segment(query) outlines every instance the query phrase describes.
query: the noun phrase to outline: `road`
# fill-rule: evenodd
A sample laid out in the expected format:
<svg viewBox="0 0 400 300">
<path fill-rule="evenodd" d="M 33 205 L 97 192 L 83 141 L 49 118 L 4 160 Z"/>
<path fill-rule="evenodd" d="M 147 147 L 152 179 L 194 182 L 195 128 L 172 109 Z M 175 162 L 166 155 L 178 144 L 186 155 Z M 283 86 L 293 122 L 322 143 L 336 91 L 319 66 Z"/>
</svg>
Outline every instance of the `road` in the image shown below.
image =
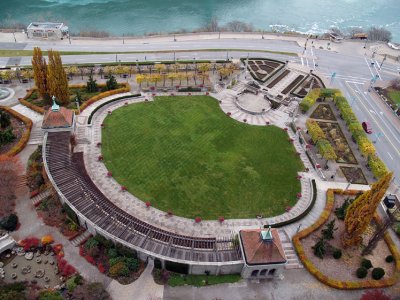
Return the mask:
<svg viewBox="0 0 400 300">
<path fill-rule="evenodd" d="M 375 143 L 378 154 L 394 174 L 396 183 L 400 186 L 400 120 L 393 116 L 393 112 L 372 93 L 368 91 L 371 79 L 377 75 L 379 81 L 386 81 L 398 77 L 400 69 L 400 65 L 385 61 L 381 69 L 380 62 L 363 48 L 364 43 L 347 43 L 347 48 L 334 45 L 331 46 L 340 50 L 327 50 L 327 41 L 308 42 L 308 47 L 304 49 L 304 39 L 297 42 L 293 40 L 267 39 L 226 38 L 220 39 L 212 37 L 178 41 L 150 39 L 145 40 L 109 41 L 74 41 L 70 44 L 66 41 L 59 42 L 39 41 L 30 41 L 26 43 L 0 43 L 0 49 L 32 50 L 36 45 L 44 49 L 52 48 L 61 51 L 73 51 L 110 52 L 110 54 L 70 55 L 63 56 L 63 62 L 67 64 L 123 62 L 177 60 L 211 60 L 247 57 L 267 57 L 302 65 L 314 71 L 319 75 L 326 78 L 331 86 L 340 88 L 348 99 L 355 113 L 360 121 L 368 120 L 372 125 L 374 133 L 368 137 Z M 0 66 L 30 65 L 30 57 L 0 57 Z M 263 51 L 288 52 L 296 53 L 297 57 L 279 53 L 258 52 Z M 117 52 L 129 52 L 127 51 L 142 52 L 136 53 L 117 54 Z"/>
</svg>

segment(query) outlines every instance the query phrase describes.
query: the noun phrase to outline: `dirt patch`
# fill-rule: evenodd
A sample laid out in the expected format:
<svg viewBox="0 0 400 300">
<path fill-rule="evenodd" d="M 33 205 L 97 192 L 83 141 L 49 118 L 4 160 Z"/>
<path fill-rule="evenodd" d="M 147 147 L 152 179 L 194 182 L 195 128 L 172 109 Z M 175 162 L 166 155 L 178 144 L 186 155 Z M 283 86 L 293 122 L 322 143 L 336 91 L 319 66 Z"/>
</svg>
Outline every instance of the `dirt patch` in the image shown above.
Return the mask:
<svg viewBox="0 0 400 300">
<path fill-rule="evenodd" d="M 362 168 L 352 167 L 340 166 L 340 168 L 345 177 L 347 181 L 356 184 L 362 184 L 367 185 L 368 183 L 361 169 Z"/>
<path fill-rule="evenodd" d="M 330 105 L 326 103 L 323 103 L 318 105 L 311 115 L 310 118 L 317 119 L 332 121 L 336 121 L 337 120 L 334 114 Z"/>
</svg>

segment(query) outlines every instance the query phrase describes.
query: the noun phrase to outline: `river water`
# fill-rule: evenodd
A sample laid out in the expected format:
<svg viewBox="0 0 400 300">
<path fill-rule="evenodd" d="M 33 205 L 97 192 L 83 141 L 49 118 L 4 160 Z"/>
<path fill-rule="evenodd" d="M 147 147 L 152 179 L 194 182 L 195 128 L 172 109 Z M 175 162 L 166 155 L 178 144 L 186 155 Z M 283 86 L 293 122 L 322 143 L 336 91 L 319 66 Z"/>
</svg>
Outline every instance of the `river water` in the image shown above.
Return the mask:
<svg viewBox="0 0 400 300">
<path fill-rule="evenodd" d="M 257 29 L 270 30 L 275 29 L 283 31 L 292 30 L 307 33 L 321 33 L 333 26 L 346 30 L 352 27 L 358 27 L 367 28 L 371 26 L 383 26 L 392 32 L 394 41 L 400 42 L 400 0 L 185 0 L 38 0 L 0 0 L 0 23 L 8 24 L 17 23 L 28 24 L 33 21 L 61 21 L 67 23 L 71 31 L 76 33 L 82 31 L 106 31 L 114 35 L 130 34 L 135 35 L 141 35 L 147 33 L 164 33 L 184 29 L 189 31 L 197 28 L 206 26 L 215 17 L 221 26 L 234 20 L 250 23 Z"/>
</svg>

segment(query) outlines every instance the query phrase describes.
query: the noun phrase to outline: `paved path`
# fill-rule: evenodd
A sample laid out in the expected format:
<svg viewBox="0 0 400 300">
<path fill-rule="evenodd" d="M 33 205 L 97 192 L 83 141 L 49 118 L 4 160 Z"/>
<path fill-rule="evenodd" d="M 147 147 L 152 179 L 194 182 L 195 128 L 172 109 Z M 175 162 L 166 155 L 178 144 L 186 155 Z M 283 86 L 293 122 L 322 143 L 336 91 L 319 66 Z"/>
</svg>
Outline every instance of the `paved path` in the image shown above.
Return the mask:
<svg viewBox="0 0 400 300">
<path fill-rule="evenodd" d="M 23 186 L 17 192 L 17 197 L 15 210 L 18 215 L 21 226 L 18 231 L 12 232 L 12 237 L 17 241 L 21 240 L 27 237 L 34 236 L 40 238 L 45 235 L 50 235 L 54 238 L 55 242 L 63 245 L 66 260 L 86 279 L 91 282 L 99 282 L 103 284 L 113 299 L 117 300 L 134 299 L 142 299 L 147 300 L 146 295 L 146 291 L 153 291 L 153 295 L 158 296 L 153 300 L 162 299 L 163 287 L 155 284 L 151 274 L 152 267 L 150 264 L 143 274 L 140 279 L 128 285 L 121 285 L 116 281 L 99 272 L 97 268 L 89 263 L 79 255 L 79 248 L 74 245 L 63 236 L 57 228 L 45 225 L 42 220 L 38 218 L 37 214 L 32 202 L 29 198 L 29 192 L 27 187 Z M 25 169 L 30 155 L 37 147 L 33 145 L 28 145 L 18 156 Z M 140 298 L 135 297 L 140 294 Z"/>
</svg>

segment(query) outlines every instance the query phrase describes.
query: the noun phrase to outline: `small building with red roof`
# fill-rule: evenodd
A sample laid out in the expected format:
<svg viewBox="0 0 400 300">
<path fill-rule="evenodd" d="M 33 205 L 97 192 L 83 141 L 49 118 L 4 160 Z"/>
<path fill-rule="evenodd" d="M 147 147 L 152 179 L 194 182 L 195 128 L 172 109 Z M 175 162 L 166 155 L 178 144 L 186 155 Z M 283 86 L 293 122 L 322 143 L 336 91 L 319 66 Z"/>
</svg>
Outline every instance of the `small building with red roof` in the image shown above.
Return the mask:
<svg viewBox="0 0 400 300">
<path fill-rule="evenodd" d="M 53 95 L 53 104 L 49 110 L 45 113 L 42 124 L 42 130 L 51 132 L 60 131 L 69 131 L 73 133 L 75 129 L 75 116 L 74 111 L 58 105 L 55 100 L 56 100 Z"/>
<path fill-rule="evenodd" d="M 242 230 L 239 232 L 241 249 L 244 260 L 244 265 L 241 274 L 243 278 L 254 279 L 261 279 L 281 277 L 287 261 L 278 231 L 275 229 L 267 228 L 269 229 L 262 229 Z"/>
</svg>

